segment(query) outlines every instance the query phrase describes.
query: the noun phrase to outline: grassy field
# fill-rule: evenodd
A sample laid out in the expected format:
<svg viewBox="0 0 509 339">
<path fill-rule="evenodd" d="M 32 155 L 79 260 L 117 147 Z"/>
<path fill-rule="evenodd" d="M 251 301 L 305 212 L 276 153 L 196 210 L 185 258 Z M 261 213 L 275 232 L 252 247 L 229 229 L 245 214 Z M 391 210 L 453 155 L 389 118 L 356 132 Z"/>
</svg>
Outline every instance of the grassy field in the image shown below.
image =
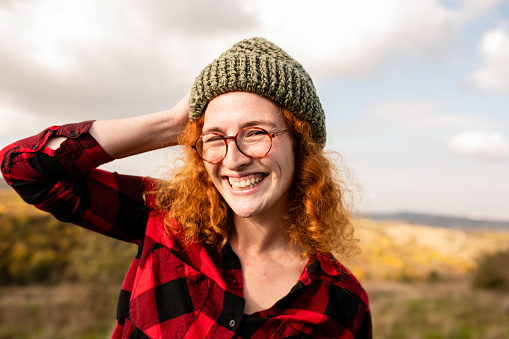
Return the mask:
<svg viewBox="0 0 509 339">
<path fill-rule="evenodd" d="M 370 302 L 373 316 L 374 338 L 409 339 L 436 339 L 443 338 L 472 339 L 500 339 L 509 338 L 509 296 L 508 292 L 484 291 L 473 291 L 468 280 L 463 281 L 432 283 L 410 283 L 386 282 L 366 285 L 370 298 Z"/>
<path fill-rule="evenodd" d="M 509 339 L 509 291 L 481 290 L 471 287 L 478 260 L 487 254 L 509 249 L 509 232 L 465 231 L 417 225 L 363 221 L 357 221 L 362 254 L 345 262 L 361 281 L 369 294 L 374 328 L 374 338 L 410 338 L 437 339 L 441 338 L 482 339 Z M 131 258 L 136 254 L 135 246 L 94 234 L 72 226 L 58 224 L 25 205 L 21 205 L 18 198 L 0 191 L 0 295 L 0 339 L 108 338 L 115 324 L 116 303 L 123 277 Z M 65 241 L 53 241 L 58 233 Z M 501 269 L 509 267 L 508 262 L 500 265 Z"/>
<path fill-rule="evenodd" d="M 509 249 L 509 231 L 468 231 L 420 225 L 367 221 L 358 221 L 360 242 L 362 253 L 347 265 L 359 277 L 369 294 L 374 328 L 374 338 L 409 339 L 437 339 L 442 338 L 475 339 L 500 339 L 509 338 L 509 292 L 505 290 L 481 290 L 473 288 L 472 280 L 480 259 L 487 255 Z M 501 269 L 509 266 L 507 261 Z"/>
<path fill-rule="evenodd" d="M 386 282 L 364 284 L 369 293 L 373 319 L 374 338 L 409 339 L 437 339 L 441 338 L 476 339 L 502 339 L 509 338 L 509 293 L 489 291 L 473 291 L 468 281 L 430 283 Z M 115 323 L 115 306 L 118 293 L 118 286 L 92 286 L 66 283 L 53 286 L 4 287 L 0 289 L 0 338 L 35 338 L 41 339 L 76 338 L 108 338 Z"/>
<path fill-rule="evenodd" d="M 43 339 L 74 338 L 108 338 L 115 323 L 115 307 L 120 287 L 111 285 L 92 287 L 88 285 L 63 283 L 52 286 L 36 286 L 8 287 L 0 288 L 0 338 L 5 339 L 39 338 Z"/>
</svg>

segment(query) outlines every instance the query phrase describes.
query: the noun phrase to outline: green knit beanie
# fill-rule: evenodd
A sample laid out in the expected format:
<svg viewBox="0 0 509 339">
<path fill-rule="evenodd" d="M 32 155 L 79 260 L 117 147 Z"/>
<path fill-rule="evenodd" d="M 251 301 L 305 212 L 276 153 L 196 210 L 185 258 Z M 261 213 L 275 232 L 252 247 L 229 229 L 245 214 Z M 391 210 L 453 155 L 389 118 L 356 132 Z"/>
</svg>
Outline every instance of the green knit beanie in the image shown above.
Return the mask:
<svg viewBox="0 0 509 339">
<path fill-rule="evenodd" d="M 257 37 L 240 41 L 203 69 L 194 82 L 191 92 L 189 106 L 189 120 L 195 120 L 202 116 L 209 101 L 223 93 L 235 91 L 247 91 L 261 95 L 271 100 L 281 107 L 287 109 L 300 119 L 309 123 L 312 131 L 312 136 L 315 142 L 325 145 L 326 139 L 325 115 L 311 78 L 301 65 L 278 46 L 262 38 Z"/>
</svg>

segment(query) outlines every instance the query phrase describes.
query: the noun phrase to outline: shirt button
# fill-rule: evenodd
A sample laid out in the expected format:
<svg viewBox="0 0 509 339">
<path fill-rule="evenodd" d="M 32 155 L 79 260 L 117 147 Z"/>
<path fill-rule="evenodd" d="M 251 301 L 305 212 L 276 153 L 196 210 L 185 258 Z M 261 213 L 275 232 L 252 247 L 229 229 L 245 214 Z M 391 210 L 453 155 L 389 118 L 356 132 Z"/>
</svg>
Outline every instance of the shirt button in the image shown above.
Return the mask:
<svg viewBox="0 0 509 339">
<path fill-rule="evenodd" d="M 237 279 L 235 278 L 233 278 L 233 284 L 237 285 L 235 284 L 237 284 Z"/>
<path fill-rule="evenodd" d="M 233 328 L 236 324 L 235 320 L 230 320 L 229 324 L 230 328 Z"/>
<path fill-rule="evenodd" d="M 72 137 L 76 137 L 77 136 L 77 132 L 75 132 L 74 130 L 70 132 L 70 136 Z"/>
<path fill-rule="evenodd" d="M 39 147 L 39 145 L 35 145 L 31 148 L 34 150 L 38 149 Z"/>
</svg>

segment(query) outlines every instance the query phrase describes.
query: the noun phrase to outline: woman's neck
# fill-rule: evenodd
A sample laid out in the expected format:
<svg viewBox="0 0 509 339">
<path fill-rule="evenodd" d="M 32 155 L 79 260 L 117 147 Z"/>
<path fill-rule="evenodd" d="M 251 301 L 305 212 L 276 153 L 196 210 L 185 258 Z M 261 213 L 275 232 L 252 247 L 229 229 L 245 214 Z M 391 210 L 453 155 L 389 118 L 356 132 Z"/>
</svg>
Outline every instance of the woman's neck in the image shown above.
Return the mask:
<svg viewBox="0 0 509 339">
<path fill-rule="evenodd" d="M 233 247 L 251 252 L 264 253 L 290 244 L 281 226 L 281 218 L 270 216 L 267 217 L 259 216 L 251 218 L 244 218 L 234 215 L 233 218 L 233 227 L 230 233 L 230 242 Z"/>
</svg>

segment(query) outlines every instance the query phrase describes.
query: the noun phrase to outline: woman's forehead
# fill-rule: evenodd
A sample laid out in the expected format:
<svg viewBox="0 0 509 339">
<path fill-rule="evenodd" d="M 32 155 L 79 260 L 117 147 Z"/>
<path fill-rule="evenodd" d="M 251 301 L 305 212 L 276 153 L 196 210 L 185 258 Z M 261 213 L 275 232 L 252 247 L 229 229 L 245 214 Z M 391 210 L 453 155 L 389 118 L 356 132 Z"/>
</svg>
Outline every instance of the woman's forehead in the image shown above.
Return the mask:
<svg viewBox="0 0 509 339">
<path fill-rule="evenodd" d="M 210 101 L 205 111 L 204 124 L 204 129 L 213 129 L 217 128 L 226 129 L 229 127 L 236 127 L 248 125 L 263 125 L 277 127 L 285 123 L 279 107 L 269 99 L 254 93 L 246 92 L 230 92 L 221 95 Z"/>
<path fill-rule="evenodd" d="M 223 133 L 227 130 L 229 125 L 234 130 L 238 130 L 242 129 L 246 127 L 260 127 L 270 132 L 274 131 L 281 128 L 277 123 L 270 120 L 250 119 L 246 119 L 248 120 L 243 120 L 236 122 L 225 124 L 209 124 L 203 126 L 202 133 L 215 132 L 219 132 Z"/>
</svg>

